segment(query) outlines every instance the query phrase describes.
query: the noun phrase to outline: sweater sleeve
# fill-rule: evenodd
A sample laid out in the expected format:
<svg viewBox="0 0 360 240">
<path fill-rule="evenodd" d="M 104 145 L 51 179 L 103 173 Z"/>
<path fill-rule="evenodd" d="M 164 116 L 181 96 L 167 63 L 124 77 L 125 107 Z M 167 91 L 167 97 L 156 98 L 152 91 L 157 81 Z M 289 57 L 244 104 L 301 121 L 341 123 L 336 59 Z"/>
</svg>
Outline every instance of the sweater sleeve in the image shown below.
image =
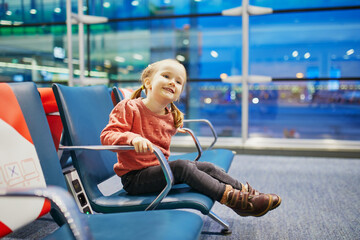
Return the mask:
<svg viewBox="0 0 360 240">
<path fill-rule="evenodd" d="M 134 116 L 134 111 L 136 110 L 136 106 L 132 105 L 128 100 L 123 100 L 115 106 L 109 116 L 109 122 L 106 127 L 102 131 L 100 137 L 101 143 L 104 145 L 131 145 L 131 141 L 136 137 L 141 135 L 131 132 L 133 126 Z"/>
</svg>

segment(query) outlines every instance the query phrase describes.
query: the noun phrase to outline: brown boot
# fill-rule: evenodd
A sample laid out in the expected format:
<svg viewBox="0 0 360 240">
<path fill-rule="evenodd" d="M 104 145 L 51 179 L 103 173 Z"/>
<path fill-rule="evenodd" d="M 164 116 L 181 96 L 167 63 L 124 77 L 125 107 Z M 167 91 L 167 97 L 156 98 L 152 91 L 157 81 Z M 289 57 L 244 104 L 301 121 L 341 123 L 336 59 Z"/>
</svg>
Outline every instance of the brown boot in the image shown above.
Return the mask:
<svg viewBox="0 0 360 240">
<path fill-rule="evenodd" d="M 281 200 L 280 196 L 279 196 L 275 194 L 268 194 L 272 196 L 273 202 L 272 206 L 270 210 L 272 210 L 276 208 L 280 205 L 282 200 Z M 248 192 L 252 195 L 261 195 L 265 193 L 262 193 L 251 187 L 249 183 L 247 181 L 247 186 Z"/>
<path fill-rule="evenodd" d="M 267 194 L 257 195 L 252 195 L 248 192 L 242 192 L 236 189 L 232 189 L 227 196 L 227 200 L 225 204 L 234 210 L 238 215 L 243 216 L 251 216 L 258 217 L 262 216 L 268 212 L 272 206 L 273 203 L 272 196 Z"/>
</svg>

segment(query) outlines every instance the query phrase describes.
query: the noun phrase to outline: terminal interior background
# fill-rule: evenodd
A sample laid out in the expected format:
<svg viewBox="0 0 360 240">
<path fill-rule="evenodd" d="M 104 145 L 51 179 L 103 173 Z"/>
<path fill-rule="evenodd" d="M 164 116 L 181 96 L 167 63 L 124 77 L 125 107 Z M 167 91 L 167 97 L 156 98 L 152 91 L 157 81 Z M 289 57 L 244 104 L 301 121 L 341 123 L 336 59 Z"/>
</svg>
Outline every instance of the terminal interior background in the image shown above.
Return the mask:
<svg viewBox="0 0 360 240">
<path fill-rule="evenodd" d="M 219 137 L 215 147 L 233 149 L 237 152 L 229 172 L 243 182 L 247 181 L 265 191 L 274 191 L 284 199 L 281 207 L 273 213 L 261 218 L 240 218 L 228 208 L 216 204 L 213 210 L 230 223 L 233 233 L 225 237 L 218 234 L 219 226 L 205 217 L 201 239 L 357 239 L 360 231 L 358 222 L 359 200 L 360 112 L 360 0 L 249 0 L 250 5 L 272 8 L 273 14 L 249 16 L 249 55 L 248 74 L 255 76 L 268 76 L 272 81 L 260 83 L 249 83 L 247 124 L 243 118 L 242 83 L 227 83 L 226 79 L 243 74 L 242 16 L 222 16 L 221 11 L 241 6 L 240 0 L 83 0 L 83 14 L 109 18 L 106 23 L 84 25 L 84 73 L 88 80 L 85 85 L 75 81 L 73 86 L 104 84 L 110 87 L 139 88 L 141 71 L 150 63 L 166 58 L 175 58 L 186 66 L 188 76 L 186 88 L 177 104 L 188 119 L 204 118 L 211 121 Z M 74 71 L 69 75 L 69 62 L 66 17 L 66 0 L 0 0 L 0 82 L 18 82 L 33 81 L 40 87 L 50 87 L 54 83 L 68 84 L 71 77 L 77 80 L 81 76 L 80 68 L 78 24 L 72 25 L 72 60 Z M 59 226 L 40 219 L 26 229 L 9 236 L 9 239 L 38 239 L 44 229 L 50 233 Z M 204 145 L 210 145 L 213 138 L 210 130 L 204 125 L 193 123 L 190 127 Z M 175 136 L 172 145 L 173 151 L 188 151 L 194 143 L 187 136 Z M 78 13 L 78 0 L 71 0 L 72 12 Z M 248 134 L 243 134 L 244 124 Z"/>
<path fill-rule="evenodd" d="M 271 76 L 271 82 L 249 84 L 248 106 L 249 110 L 246 141 L 242 140 L 242 83 L 224 83 L 227 77 L 242 75 L 242 17 L 221 16 L 221 11 L 240 6 L 241 1 L 199 0 L 176 1 L 172 0 L 83 0 L 83 14 L 108 17 L 108 23 L 85 25 L 84 41 L 85 45 L 85 76 L 90 78 L 88 84 L 106 84 L 110 87 L 137 88 L 141 71 L 150 63 L 165 58 L 175 58 L 186 66 L 188 74 L 187 86 L 178 105 L 188 119 L 205 118 L 212 122 L 219 137 L 219 143 L 237 149 L 266 148 L 275 143 L 274 149 L 297 148 L 303 144 L 305 151 L 310 146 L 319 146 L 320 150 L 329 149 L 354 153 L 360 146 L 360 0 L 302 1 L 250 0 L 251 5 L 272 8 L 274 13 L 249 17 L 249 75 Z M 0 82 L 34 81 L 40 87 L 50 87 L 53 82 L 67 84 L 69 79 L 66 22 L 66 0 L 2 0 L 0 4 Z M 72 34 L 74 78 L 79 78 L 78 26 L 72 25 Z M 196 124 L 191 127 L 205 142 L 212 134 L 206 126 Z M 73 12 L 78 12 L 78 2 L 73 0 L 71 4 Z M 185 146 L 187 142 L 179 138 L 178 147 Z"/>
<path fill-rule="evenodd" d="M 249 84 L 249 98 L 248 135 L 249 139 L 261 138 L 272 139 L 323 139 L 360 141 L 360 18 L 359 1 L 260 1 L 250 1 L 251 5 L 269 7 L 275 10 L 273 14 L 249 17 L 249 74 L 270 76 L 273 80 L 269 83 Z M 178 104 L 188 118 L 205 118 L 211 120 L 220 138 L 241 138 L 242 85 L 221 82 L 228 76 L 241 75 L 242 27 L 242 17 L 231 17 L 218 15 L 223 10 L 240 6 L 238 1 L 201 0 L 185 1 L 159 0 L 143 0 L 125 1 L 105 0 L 101 1 L 84 1 L 83 13 L 91 15 L 105 16 L 110 20 L 105 24 L 85 25 L 85 75 L 96 80 L 103 79 L 110 86 L 135 88 L 139 86 L 139 77 L 142 70 L 151 62 L 166 58 L 176 58 L 186 66 L 188 73 L 188 84 Z M 0 81 L 34 81 L 40 86 L 49 86 L 54 82 L 67 83 L 69 76 L 67 65 L 66 0 L 33 0 L 29 1 L 15 0 L 9 1 L 3 0 L 0 5 L 0 25 Z M 77 78 L 78 43 L 77 26 L 73 25 L 73 47 L 74 77 Z M 211 136 L 207 128 L 200 125 L 195 130 L 200 136 Z M 77 1 L 72 1 L 72 12 L 77 12 Z"/>
</svg>

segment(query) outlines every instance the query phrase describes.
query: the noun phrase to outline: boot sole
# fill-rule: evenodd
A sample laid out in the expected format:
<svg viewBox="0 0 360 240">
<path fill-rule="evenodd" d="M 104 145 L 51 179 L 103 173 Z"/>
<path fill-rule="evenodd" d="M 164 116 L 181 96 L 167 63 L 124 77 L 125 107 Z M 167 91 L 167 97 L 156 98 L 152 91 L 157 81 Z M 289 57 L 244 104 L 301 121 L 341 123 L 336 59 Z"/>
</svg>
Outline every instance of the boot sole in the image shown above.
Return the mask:
<svg viewBox="0 0 360 240">
<path fill-rule="evenodd" d="M 282 200 L 280 196 L 278 196 L 279 200 L 277 204 L 276 205 L 271 207 L 270 211 L 275 209 L 276 208 L 281 204 Z"/>
</svg>

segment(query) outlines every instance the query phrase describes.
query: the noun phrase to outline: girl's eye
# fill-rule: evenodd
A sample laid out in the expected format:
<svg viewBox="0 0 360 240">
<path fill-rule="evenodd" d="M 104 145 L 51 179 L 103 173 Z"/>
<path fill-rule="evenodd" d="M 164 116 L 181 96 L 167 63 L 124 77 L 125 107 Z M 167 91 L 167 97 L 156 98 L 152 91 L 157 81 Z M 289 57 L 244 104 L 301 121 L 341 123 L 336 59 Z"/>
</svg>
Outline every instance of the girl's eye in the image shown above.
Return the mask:
<svg viewBox="0 0 360 240">
<path fill-rule="evenodd" d="M 162 76 L 165 78 L 169 78 L 169 75 L 165 74 Z"/>
</svg>

